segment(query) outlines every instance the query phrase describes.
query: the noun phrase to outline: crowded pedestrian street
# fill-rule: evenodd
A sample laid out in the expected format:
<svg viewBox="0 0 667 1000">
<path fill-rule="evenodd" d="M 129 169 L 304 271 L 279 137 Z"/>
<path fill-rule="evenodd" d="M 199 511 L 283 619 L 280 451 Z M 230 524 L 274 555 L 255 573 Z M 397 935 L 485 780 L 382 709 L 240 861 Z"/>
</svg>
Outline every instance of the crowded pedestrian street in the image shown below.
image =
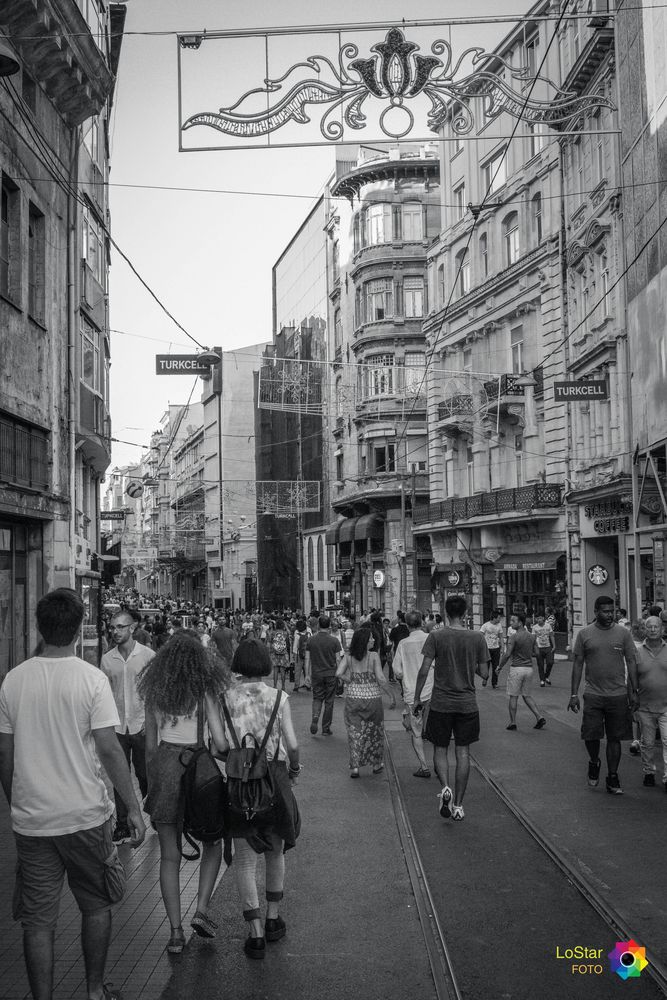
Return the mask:
<svg viewBox="0 0 667 1000">
<path fill-rule="evenodd" d="M 140 848 L 119 848 L 129 876 L 127 895 L 117 908 L 106 976 L 128 996 L 143 1000 L 255 1000 L 266 996 L 281 1000 L 349 997 L 353 1000 L 398 1000 L 411 993 L 432 1000 L 499 998 L 529 1000 L 539 994 L 547 1000 L 607 1000 L 628 988 L 610 970 L 608 956 L 616 941 L 633 939 L 645 946 L 651 972 L 632 984 L 634 997 L 653 998 L 665 995 L 667 958 L 664 930 L 667 871 L 661 861 L 666 797 L 662 788 L 643 788 L 640 761 L 624 752 L 620 770 L 624 792 L 619 798 L 589 787 L 577 720 L 566 712 L 571 664 L 557 660 L 552 687 L 539 694 L 548 725 L 538 733 L 527 723 L 515 732 L 506 732 L 507 703 L 504 688 L 478 690 L 482 735 L 473 752 L 474 766 L 466 798 L 466 820 L 458 825 L 439 816 L 435 781 L 413 778 L 416 760 L 398 710 L 386 713 L 387 765 L 382 775 L 363 774 L 358 782 L 349 781 L 341 698 L 336 700 L 332 737 L 309 735 L 310 697 L 304 692 L 289 697 L 302 750 L 303 773 L 296 791 L 304 826 L 296 849 L 288 853 L 284 912 L 289 934 L 271 947 L 264 963 L 248 963 L 243 953 L 244 928 L 231 871 L 223 872 L 216 887 L 211 911 L 221 928 L 210 943 L 189 932 L 183 954 L 171 958 L 164 952 L 169 929 L 160 897 L 157 836 L 151 831 Z M 64 894 L 58 928 L 55 996 L 63 999 L 82 995 L 78 912 L 70 894 Z M 18 928 L 5 906 L 1 917 L 0 974 L 3 1000 L 23 1000 L 28 994 Z M 10 900 L 13 888 L 13 846 L 5 802 L 1 805 L 3 899 Z M 187 928 L 195 906 L 196 864 L 182 862 L 183 925 Z M 561 957 L 577 947 L 596 950 L 600 960 Z M 600 973 L 573 969 L 600 965 Z"/>
</svg>

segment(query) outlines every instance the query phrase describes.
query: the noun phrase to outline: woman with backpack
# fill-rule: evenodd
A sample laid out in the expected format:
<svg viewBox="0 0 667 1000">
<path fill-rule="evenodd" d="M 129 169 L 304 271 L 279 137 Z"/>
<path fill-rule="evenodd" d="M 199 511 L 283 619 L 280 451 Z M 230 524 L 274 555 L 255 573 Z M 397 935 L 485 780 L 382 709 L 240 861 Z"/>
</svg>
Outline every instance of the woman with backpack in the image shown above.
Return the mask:
<svg viewBox="0 0 667 1000">
<path fill-rule="evenodd" d="M 182 926 L 179 874 L 182 857 L 180 848 L 184 804 L 181 779 L 186 766 L 181 759 L 184 750 L 196 749 L 198 706 L 204 703 L 204 713 L 214 740 L 224 741 L 218 708 L 220 698 L 228 688 L 231 680 L 229 671 L 223 660 L 204 649 L 197 633 L 180 629 L 167 641 L 139 674 L 136 688 L 145 705 L 146 756 L 148 791 L 145 807 L 158 834 L 160 853 L 160 888 L 172 931 L 166 950 L 172 954 L 182 953 L 186 938 Z M 217 925 L 207 916 L 210 900 L 221 864 L 222 842 L 202 844 L 197 907 L 190 925 L 199 936 L 214 938 Z"/>
<path fill-rule="evenodd" d="M 269 647 L 273 670 L 274 687 L 278 690 L 279 684 L 285 691 L 286 677 L 289 671 L 289 636 L 282 618 L 277 618 L 269 634 Z"/>
<path fill-rule="evenodd" d="M 298 745 L 292 722 L 287 693 L 270 687 L 263 680 L 273 672 L 268 646 L 255 637 L 240 644 L 234 655 L 231 668 L 236 681 L 223 697 L 222 714 L 224 733 L 222 742 L 212 729 L 214 740 L 220 752 L 234 751 L 238 744 L 254 743 L 258 748 L 266 737 L 265 750 L 269 774 L 274 786 L 273 805 L 250 818 L 246 818 L 233 806 L 239 804 L 233 795 L 231 757 L 228 761 L 228 800 L 227 821 L 234 843 L 233 867 L 245 919 L 251 931 L 244 945 L 245 954 L 251 959 L 264 959 L 266 941 L 273 942 L 285 936 L 287 926 L 279 913 L 279 904 L 283 897 L 285 866 L 284 853 L 295 845 L 300 829 L 300 818 L 291 785 L 296 784 L 300 770 Z M 256 878 L 257 856 L 263 854 L 265 865 L 266 919 L 262 927 Z"/>
</svg>

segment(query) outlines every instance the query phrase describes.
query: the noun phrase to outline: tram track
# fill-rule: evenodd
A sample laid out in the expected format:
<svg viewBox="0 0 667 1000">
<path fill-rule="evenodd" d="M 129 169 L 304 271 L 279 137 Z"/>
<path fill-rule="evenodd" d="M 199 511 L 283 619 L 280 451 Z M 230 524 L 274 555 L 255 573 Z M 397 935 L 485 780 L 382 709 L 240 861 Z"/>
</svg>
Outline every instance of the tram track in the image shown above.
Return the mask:
<svg viewBox="0 0 667 1000">
<path fill-rule="evenodd" d="M 391 741 L 387 740 L 387 758 L 391 796 L 399 834 L 422 928 L 438 1000 L 470 1000 L 457 978 L 455 964 L 460 959 L 438 915 L 436 901 L 429 885 L 429 875 L 411 822 L 408 805 L 401 787 L 397 766 L 391 747 Z M 598 890 L 592 880 L 574 865 L 542 831 L 502 785 L 472 754 L 471 761 L 477 774 L 528 835 L 530 839 L 574 888 L 582 900 L 595 911 L 617 940 L 627 940 L 637 937 L 627 919 Z M 667 996 L 667 971 L 656 956 L 647 948 L 648 965 L 643 975 L 650 978 L 662 996 Z"/>
</svg>

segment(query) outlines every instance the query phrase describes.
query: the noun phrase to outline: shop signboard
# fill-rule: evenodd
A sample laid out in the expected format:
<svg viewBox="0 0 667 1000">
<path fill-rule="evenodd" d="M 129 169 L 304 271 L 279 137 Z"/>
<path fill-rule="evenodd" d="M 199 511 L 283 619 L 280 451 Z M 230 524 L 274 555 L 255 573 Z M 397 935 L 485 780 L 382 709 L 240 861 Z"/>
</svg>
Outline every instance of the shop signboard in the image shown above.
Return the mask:
<svg viewBox="0 0 667 1000">
<path fill-rule="evenodd" d="M 199 355 L 193 354 L 158 354 L 156 357 L 156 375 L 186 375 L 190 374 L 210 376 L 211 372 L 211 364 L 202 363 Z"/>
<path fill-rule="evenodd" d="M 606 400 L 610 397 L 606 380 L 583 380 L 568 382 L 554 382 L 554 402 L 578 402 L 590 400 Z"/>
<path fill-rule="evenodd" d="M 102 511 L 99 518 L 103 521 L 124 521 L 126 517 L 127 511 L 123 509 L 119 509 L 115 510 L 110 510 Z"/>
<path fill-rule="evenodd" d="M 620 496 L 616 496 L 582 505 L 580 509 L 580 530 L 582 537 L 594 537 L 615 535 L 627 533 L 631 530 L 632 514 L 631 504 L 624 500 Z"/>
</svg>

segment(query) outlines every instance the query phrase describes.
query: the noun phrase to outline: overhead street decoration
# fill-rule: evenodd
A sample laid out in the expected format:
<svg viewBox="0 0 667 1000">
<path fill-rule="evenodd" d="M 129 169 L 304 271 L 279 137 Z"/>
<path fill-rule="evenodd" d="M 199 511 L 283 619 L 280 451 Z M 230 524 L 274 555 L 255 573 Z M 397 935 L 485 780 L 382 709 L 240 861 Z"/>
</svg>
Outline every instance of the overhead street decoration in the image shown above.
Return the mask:
<svg viewBox="0 0 667 1000">
<path fill-rule="evenodd" d="M 181 149 L 252 148 L 259 146 L 322 144 L 385 137 L 393 140 L 438 132 L 447 121 L 456 135 L 467 135 L 475 128 L 475 100 L 482 125 L 504 112 L 530 126 L 544 122 L 561 127 L 575 116 L 612 103 L 598 93 L 584 96 L 562 90 L 548 78 L 531 76 L 527 67 L 517 68 L 479 47 L 468 47 L 456 58 L 451 43 L 439 38 L 430 42 L 430 55 L 419 54 L 422 47 L 397 27 L 390 27 L 383 38 L 374 40 L 362 50 L 356 40 L 372 31 L 368 28 L 294 32 L 287 41 L 283 32 L 244 33 L 216 32 L 197 35 L 179 35 L 179 120 L 181 124 Z M 225 58 L 218 47 L 214 70 L 226 103 L 217 109 L 201 110 L 201 103 L 210 99 L 201 92 L 216 42 L 236 41 L 236 49 Z M 182 133 L 210 128 L 233 140 L 213 147 L 187 145 Z M 311 35 L 321 51 L 289 65 L 296 37 Z M 254 71 L 263 83 L 240 92 L 231 90 L 224 69 L 241 81 Z M 318 134 L 295 135 L 294 126 L 315 126 Z M 411 33 L 416 36 L 420 30 L 412 26 Z M 532 90 L 525 86 L 535 80 Z M 271 139 L 278 132 L 278 143 Z"/>
<path fill-rule="evenodd" d="M 181 374 L 210 375 L 211 369 L 210 364 L 202 363 L 199 355 L 164 354 L 156 355 L 156 375 L 177 375 Z"/>
<path fill-rule="evenodd" d="M 272 514 L 276 516 L 296 516 L 301 514 L 320 512 L 321 506 L 320 481 L 311 481 L 297 480 L 293 481 L 256 481 L 256 501 L 258 514 Z"/>
<path fill-rule="evenodd" d="M 606 400 L 609 398 L 608 384 L 605 380 L 588 380 L 584 381 L 564 382 L 554 382 L 554 400 L 558 402 L 566 401 L 571 402 L 584 401 L 593 399 Z"/>
</svg>

